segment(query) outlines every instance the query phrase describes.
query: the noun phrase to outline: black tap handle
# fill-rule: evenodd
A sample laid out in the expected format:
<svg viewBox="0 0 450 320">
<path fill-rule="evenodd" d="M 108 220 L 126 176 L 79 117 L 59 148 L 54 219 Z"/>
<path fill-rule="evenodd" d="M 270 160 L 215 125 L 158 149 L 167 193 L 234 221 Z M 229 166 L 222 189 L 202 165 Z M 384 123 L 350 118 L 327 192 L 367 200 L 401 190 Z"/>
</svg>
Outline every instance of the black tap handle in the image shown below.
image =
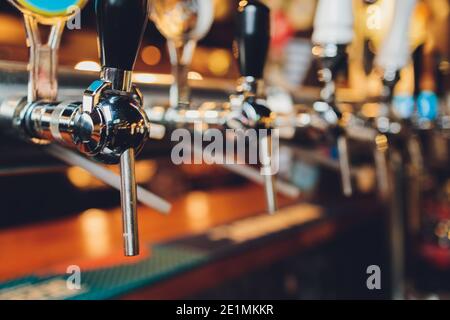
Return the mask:
<svg viewBox="0 0 450 320">
<path fill-rule="evenodd" d="M 149 6 L 149 0 L 96 0 L 95 7 L 99 40 L 100 55 L 102 66 L 106 67 L 132 71 L 135 63 L 138 52 L 148 20 Z"/>
<path fill-rule="evenodd" d="M 237 25 L 235 45 L 235 51 L 239 64 L 241 75 L 247 77 L 253 77 L 260 80 L 263 76 L 264 67 L 267 57 L 270 41 L 270 9 L 265 5 L 259 1 L 255 0 L 249 0 L 247 1 L 241 1 L 239 5 L 237 17 Z"/>
</svg>

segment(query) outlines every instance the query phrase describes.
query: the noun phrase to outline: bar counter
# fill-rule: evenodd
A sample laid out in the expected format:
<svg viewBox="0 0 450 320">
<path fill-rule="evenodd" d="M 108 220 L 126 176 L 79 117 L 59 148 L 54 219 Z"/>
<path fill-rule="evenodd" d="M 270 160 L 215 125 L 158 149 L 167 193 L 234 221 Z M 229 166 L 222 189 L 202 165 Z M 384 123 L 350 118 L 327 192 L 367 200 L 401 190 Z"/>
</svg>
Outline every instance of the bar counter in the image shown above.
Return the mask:
<svg viewBox="0 0 450 320">
<path fill-rule="evenodd" d="M 176 247 L 196 247 L 196 252 L 206 252 L 194 263 L 158 278 L 156 281 L 143 282 L 128 290 L 111 294 L 108 298 L 159 299 L 187 298 L 265 265 L 289 256 L 328 240 L 378 213 L 376 209 L 368 210 L 364 205 L 365 201 L 353 200 L 349 210 L 343 209 L 341 213 L 328 214 L 323 207 L 282 198 L 278 199 L 283 209 L 274 216 L 265 215 L 265 202 L 260 200 L 264 192 L 261 187 L 250 184 L 243 187 L 206 192 L 191 192 L 175 200 L 172 212 L 166 217 L 144 207 L 139 208 L 139 223 L 141 255 L 133 258 L 124 258 L 122 250 L 121 213 L 119 208 L 107 211 L 96 209 L 91 209 L 72 217 L 50 222 L 10 229 L 0 231 L 0 295 L 15 285 L 13 279 L 26 279 L 31 276 L 45 278 L 50 275 L 66 274 L 68 266 L 79 266 L 82 272 L 138 264 L 146 259 L 150 261 L 155 251 L 153 246 Z"/>
</svg>

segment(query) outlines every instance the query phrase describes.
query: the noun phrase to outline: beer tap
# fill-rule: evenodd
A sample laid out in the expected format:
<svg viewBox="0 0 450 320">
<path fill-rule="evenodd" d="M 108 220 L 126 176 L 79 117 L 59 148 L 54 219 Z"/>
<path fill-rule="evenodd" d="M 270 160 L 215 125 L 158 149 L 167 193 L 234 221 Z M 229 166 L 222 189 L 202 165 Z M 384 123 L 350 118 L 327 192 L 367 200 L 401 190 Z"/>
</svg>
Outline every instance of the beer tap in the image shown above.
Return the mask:
<svg viewBox="0 0 450 320">
<path fill-rule="evenodd" d="M 313 51 L 320 61 L 319 80 L 324 84 L 320 95 L 322 101 L 315 103 L 315 110 L 323 114 L 325 118 L 335 129 L 337 140 L 337 145 L 339 156 L 339 161 L 343 191 L 346 196 L 351 196 L 353 192 L 351 177 L 351 171 L 347 137 L 344 128 L 348 119 L 344 116 L 336 105 L 335 96 L 335 76 L 345 63 L 347 56 L 346 49 L 353 39 L 353 9 L 351 0 L 319 0 L 317 8 L 312 39 L 315 46 Z"/>
<path fill-rule="evenodd" d="M 411 163 L 417 171 L 421 171 L 423 164 L 420 145 L 412 126 L 413 124 L 414 107 L 400 104 L 395 105 L 393 102 L 395 86 L 400 79 L 400 71 L 407 65 L 411 58 L 410 50 L 409 32 L 410 22 L 417 0 L 399 0 L 395 2 L 394 14 L 389 30 L 375 61 L 376 67 L 381 70 L 382 76 L 383 90 L 381 96 L 381 101 L 384 108 L 388 110 L 387 117 L 383 115 L 377 119 L 377 128 L 388 136 L 391 143 L 399 142 L 401 144 L 398 149 L 401 149 L 403 142 L 405 142 Z M 392 128 L 397 128 L 393 132 Z"/>
<path fill-rule="evenodd" d="M 348 147 L 348 140 L 354 140 L 369 143 L 373 146 L 373 155 L 377 177 L 378 195 L 383 199 L 388 198 L 389 190 L 387 166 L 385 156 L 388 148 L 387 139 L 383 134 L 367 125 L 367 121 L 350 112 L 341 112 L 336 99 L 336 90 L 335 79 L 336 75 L 345 65 L 347 57 L 347 46 L 353 41 L 353 11 L 351 0 L 340 0 L 336 1 L 326 0 L 319 0 L 317 9 L 312 40 L 315 45 L 313 51 L 317 57 L 320 65 L 319 80 L 324 84 L 320 94 L 321 99 L 313 105 L 313 111 L 323 118 L 323 124 L 336 140 L 339 158 L 339 165 L 341 176 L 343 194 L 349 196 L 353 194 L 351 164 Z"/>
<path fill-rule="evenodd" d="M 376 58 L 375 63 L 382 71 L 383 91 L 382 96 L 386 101 L 391 102 L 394 93 L 394 89 L 400 78 L 400 72 L 403 67 L 405 67 L 410 59 L 410 49 L 409 40 L 407 36 L 409 34 L 410 20 L 417 1 L 418 0 L 399 0 L 395 2 L 394 14 L 389 31 Z"/>
<path fill-rule="evenodd" d="M 212 0 L 179 0 L 175 1 L 163 0 L 152 0 L 151 18 L 160 32 L 165 36 L 172 66 L 172 73 L 174 80 L 170 89 L 170 108 L 184 107 L 185 108 L 190 106 L 191 91 L 188 81 L 189 71 L 195 49 L 198 41 L 204 37 L 210 30 L 214 16 L 214 5 Z"/>
<path fill-rule="evenodd" d="M 423 164 L 420 145 L 415 134 L 411 129 L 411 118 L 414 110 L 402 110 L 400 106 L 394 107 L 393 103 L 394 91 L 396 85 L 400 79 L 400 72 L 410 60 L 409 30 L 411 17 L 417 1 L 413 0 L 396 0 L 392 22 L 387 35 L 375 60 L 375 66 L 381 70 L 382 76 L 383 90 L 381 96 L 381 105 L 385 110 L 376 120 L 376 128 L 386 136 L 389 141 L 388 164 L 390 172 L 390 207 L 389 224 L 392 295 L 393 299 L 404 299 L 406 295 L 405 281 L 406 277 L 406 249 L 405 228 L 406 208 L 410 210 L 409 217 L 418 217 L 420 204 L 416 201 L 420 198 L 417 172 L 420 172 Z M 405 158 L 406 153 L 410 160 L 409 181 L 405 186 L 405 176 L 408 176 L 406 170 L 408 162 Z M 408 194 L 409 206 L 405 204 L 405 193 Z"/>
<path fill-rule="evenodd" d="M 42 88 L 53 88 L 47 91 L 37 90 L 29 90 L 28 99 L 11 99 L 3 102 L 0 106 L 0 125 L 22 135 L 25 139 L 44 144 L 58 142 L 65 146 L 76 148 L 84 155 L 106 164 L 120 164 L 121 180 L 120 184 L 123 219 L 124 252 L 127 257 L 139 254 L 138 232 L 136 208 L 137 204 L 137 190 L 134 164 L 136 156 L 150 136 L 149 122 L 142 108 L 143 100 L 142 95 L 132 82 L 132 72 L 147 22 L 149 9 L 148 0 L 96 0 L 95 5 L 98 27 L 99 44 L 102 67 L 100 79 L 93 82 L 84 93 L 82 102 L 56 101 L 55 86 L 39 73 L 38 84 L 31 81 L 30 88 L 40 87 L 43 80 Z M 65 23 L 62 15 L 55 20 L 38 14 L 42 11 L 32 6 L 24 8 L 15 1 L 11 1 L 22 10 L 29 21 L 37 16 L 57 30 Z M 45 63 L 50 63 L 52 67 L 38 71 L 50 70 L 55 74 L 57 52 L 53 51 L 52 59 L 47 59 Z M 51 33 L 51 48 L 56 49 L 61 35 L 56 31 Z M 65 157 L 66 161 L 74 163 L 80 160 L 75 157 Z M 166 211 L 171 207 L 162 202 L 162 210 Z M 31 80 L 37 75 L 32 67 Z M 62 148 L 52 148 L 53 154 Z M 96 176 L 108 177 L 103 172 Z M 28 17 L 30 10 L 33 10 L 32 18 Z M 31 60 L 38 58 L 32 53 Z M 115 180 L 108 183 L 116 186 Z M 93 167 L 85 163 L 84 167 Z M 37 36 L 31 31 L 33 37 Z"/>
<path fill-rule="evenodd" d="M 382 104 L 387 111 L 387 117 L 381 116 L 382 124 L 377 124 L 378 128 L 390 136 L 390 141 L 395 141 L 402 137 L 405 137 L 409 145 L 414 144 L 410 138 L 411 121 L 414 111 L 414 107 L 407 104 L 398 103 L 394 104 L 394 91 L 397 84 L 400 80 L 400 71 L 407 65 L 411 59 L 409 33 L 411 17 L 416 4 L 418 0 L 399 0 L 395 2 L 394 12 L 390 27 L 375 60 L 375 65 L 378 70 L 382 74 L 381 78 L 383 86 L 381 96 L 381 100 Z M 392 124 L 397 124 L 393 127 L 399 127 L 402 129 L 391 131 Z M 415 151 L 413 154 L 419 155 Z M 418 158 L 415 162 L 419 163 Z"/>
<path fill-rule="evenodd" d="M 290 197 L 297 197 L 299 193 L 298 189 L 281 181 L 275 181 L 271 169 L 272 132 L 271 123 L 273 114 L 265 104 L 262 81 L 264 66 L 268 52 L 270 37 L 270 13 L 268 8 L 259 1 L 245 1 L 240 3 L 238 10 L 237 29 L 237 34 L 234 51 L 238 54 L 238 59 L 242 76 L 238 84 L 237 94 L 230 97 L 230 103 L 216 103 L 208 102 L 196 108 L 191 107 L 188 95 L 178 95 L 180 91 L 187 92 L 178 88 L 180 84 L 176 77 L 171 91 L 171 100 L 170 107 L 166 110 L 162 108 L 150 108 L 146 111 L 152 123 L 172 127 L 186 126 L 190 128 L 193 126 L 196 132 L 204 130 L 203 125 L 237 129 L 255 129 L 263 133 L 265 128 L 269 134 L 261 134 L 259 138 L 259 156 L 262 167 L 259 171 L 243 165 L 236 166 L 225 163 L 223 167 L 255 182 L 264 184 L 269 213 L 273 213 L 276 209 L 275 189 Z M 154 2 L 151 16 L 162 33 L 168 37 L 169 47 L 177 43 L 183 44 L 177 49 L 186 52 L 187 48 L 182 49 L 183 45 L 190 46 L 188 42 L 175 39 L 197 39 L 206 33 L 210 25 L 204 21 L 213 21 L 213 10 L 207 10 L 206 2 L 198 1 L 197 6 L 190 7 L 188 14 L 179 17 L 176 9 L 171 9 L 174 5 L 166 1 L 161 0 Z M 188 22 L 181 20 L 194 16 L 193 21 L 195 33 L 184 27 Z M 194 1 L 177 1 L 181 8 Z M 178 32 L 172 32 L 174 18 L 181 27 L 174 29 Z M 194 148 L 193 153 L 203 152 Z M 166 28 L 166 24 L 172 24 Z"/>
<path fill-rule="evenodd" d="M 241 77 L 237 90 L 240 104 L 232 103 L 232 112 L 226 124 L 232 128 L 245 129 L 257 129 L 259 134 L 258 141 L 260 162 L 262 166 L 261 173 L 264 177 L 265 193 L 269 213 L 274 213 L 277 209 L 274 175 L 271 169 L 272 162 L 274 158 L 272 154 L 273 147 L 274 121 L 275 114 L 271 111 L 267 105 L 264 92 L 263 74 L 270 42 L 270 9 L 258 0 L 249 1 L 240 1 L 238 9 L 236 38 L 234 44 L 234 52 L 238 61 Z"/>
<path fill-rule="evenodd" d="M 435 66 L 437 56 L 437 52 L 433 45 L 433 41 L 428 40 L 422 49 L 420 62 L 418 69 L 415 73 L 418 86 L 418 93 L 416 102 L 417 107 L 414 124 L 426 151 L 424 149 L 424 163 L 428 165 L 428 170 L 433 171 L 438 167 L 444 168 L 448 162 L 448 135 L 446 136 L 445 122 L 446 116 L 445 104 L 441 102 L 443 97 L 442 92 L 439 87 Z"/>
<path fill-rule="evenodd" d="M 101 80 L 93 83 L 85 92 L 81 108 L 80 126 L 84 132 L 78 144 L 84 152 L 93 156 L 103 162 L 112 163 L 120 162 L 121 182 L 121 198 L 123 218 L 123 233 L 126 256 L 133 256 L 139 253 L 137 217 L 137 196 L 135 176 L 135 156 L 143 147 L 149 136 L 149 123 L 142 109 L 143 101 L 142 93 L 132 83 L 132 74 L 137 55 L 147 23 L 149 5 L 147 0 L 120 1 L 106 0 L 96 0 L 95 7 L 99 39 L 100 56 L 102 65 Z M 103 141 L 97 139 L 103 135 Z M 103 126 L 99 131 L 96 126 Z"/>
</svg>

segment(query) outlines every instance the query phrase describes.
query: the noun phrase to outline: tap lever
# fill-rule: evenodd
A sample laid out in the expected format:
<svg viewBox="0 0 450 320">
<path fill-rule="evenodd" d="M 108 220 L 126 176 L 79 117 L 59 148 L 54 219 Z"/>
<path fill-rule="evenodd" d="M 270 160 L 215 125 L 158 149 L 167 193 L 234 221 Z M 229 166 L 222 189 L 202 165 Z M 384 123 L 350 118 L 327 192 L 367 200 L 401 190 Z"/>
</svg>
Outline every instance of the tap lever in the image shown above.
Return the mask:
<svg viewBox="0 0 450 320">
<path fill-rule="evenodd" d="M 133 71 L 139 49 L 148 20 L 149 6 L 148 0 L 96 0 L 95 5 L 95 10 L 97 18 L 97 24 L 99 39 L 99 43 L 101 62 L 103 68 L 108 68 L 117 69 L 125 71 Z M 122 80 L 130 81 L 125 75 Z"/>
<path fill-rule="evenodd" d="M 340 45 L 346 45 L 352 42 L 354 36 L 353 23 L 354 25 L 353 8 L 353 0 L 319 0 L 317 6 L 314 22 L 314 31 L 312 37 L 312 42 L 317 45 L 319 45 L 326 49 L 333 51 Z"/>
<path fill-rule="evenodd" d="M 143 37 L 146 26 L 148 22 L 149 4 L 148 0 L 135 0 L 129 1 L 121 0 L 117 1 L 111 0 L 96 0 L 95 5 L 95 10 L 97 17 L 97 24 L 99 43 L 100 57 L 102 66 L 101 79 L 94 82 L 85 92 L 83 99 L 83 111 L 87 112 L 91 112 L 93 108 L 99 101 L 103 91 L 108 89 L 122 92 L 133 93 L 142 106 L 143 100 L 143 96 L 139 89 L 132 84 L 132 74 L 137 56 Z"/>
<path fill-rule="evenodd" d="M 380 52 L 377 56 L 375 61 L 376 65 L 382 69 L 386 73 L 391 74 L 387 78 L 394 79 L 395 73 L 402 69 L 407 64 L 410 57 L 410 47 L 409 38 L 405 36 L 408 32 L 413 12 L 418 0 L 397 0 L 395 3 L 394 16 L 386 38 L 384 40 L 381 47 Z"/>
<path fill-rule="evenodd" d="M 243 77 L 251 77 L 255 79 L 262 79 L 270 42 L 270 12 L 269 8 L 258 0 L 241 1 L 238 9 L 236 38 L 234 44 L 236 57 L 239 63 L 240 72 Z"/>
</svg>

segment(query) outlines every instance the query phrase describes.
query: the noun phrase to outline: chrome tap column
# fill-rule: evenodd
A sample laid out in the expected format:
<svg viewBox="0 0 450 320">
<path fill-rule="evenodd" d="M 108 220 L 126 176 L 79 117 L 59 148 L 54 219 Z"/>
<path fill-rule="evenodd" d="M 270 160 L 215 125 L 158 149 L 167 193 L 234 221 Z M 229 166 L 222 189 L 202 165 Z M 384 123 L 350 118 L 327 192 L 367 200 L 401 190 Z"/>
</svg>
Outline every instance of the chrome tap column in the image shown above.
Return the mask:
<svg viewBox="0 0 450 320">
<path fill-rule="evenodd" d="M 277 209 L 276 193 L 274 179 L 274 174 L 271 169 L 273 158 L 272 152 L 274 117 L 275 116 L 268 107 L 266 103 L 263 84 L 263 78 L 264 68 L 268 53 L 270 41 L 270 9 L 259 1 L 241 1 L 238 8 L 237 23 L 237 32 L 234 44 L 234 49 L 242 78 L 240 79 L 237 91 L 238 99 L 242 104 L 233 106 L 234 110 L 228 122 L 229 127 L 260 129 L 265 129 L 268 133 L 263 135 L 258 135 L 259 154 L 261 166 L 261 173 L 264 177 L 265 190 L 267 205 L 269 213 L 274 213 Z"/>
<path fill-rule="evenodd" d="M 149 137 L 149 123 L 142 109 L 142 95 L 137 88 L 132 85 L 132 73 L 138 52 L 148 20 L 149 4 L 147 0 L 98 0 L 95 2 L 102 69 L 101 80 L 93 83 L 85 93 L 82 107 L 83 115 L 87 115 L 92 119 L 96 119 L 99 111 L 103 119 L 102 124 L 105 130 L 97 131 L 94 140 L 92 134 L 95 130 L 95 123 L 89 139 L 82 141 L 82 148 L 92 154 L 101 161 L 114 163 L 120 160 L 121 178 L 121 198 L 123 217 L 123 231 L 125 255 L 132 256 L 139 254 L 137 218 L 137 203 L 135 173 L 135 154 L 139 152 Z M 98 136 L 102 134 L 109 139 L 96 145 Z"/>
<path fill-rule="evenodd" d="M 346 124 L 346 120 L 341 113 L 336 104 L 335 97 L 335 76 L 345 63 L 347 56 L 346 49 L 353 39 L 353 9 L 351 0 L 320 0 L 318 6 L 315 18 L 314 29 L 312 40 L 315 46 L 314 51 L 320 63 L 319 80 L 323 83 L 323 87 L 321 91 L 321 98 L 320 111 L 329 114 L 335 113 L 332 118 L 328 117 L 332 122 L 336 130 L 337 144 L 339 155 L 339 160 L 343 191 L 346 196 L 351 196 L 353 192 L 351 177 L 351 173 L 350 158 L 348 148 L 348 141 L 343 128 Z"/>
<path fill-rule="evenodd" d="M 411 119 L 405 117 L 395 109 L 393 105 L 394 89 L 400 79 L 400 70 L 407 65 L 411 58 L 409 33 L 411 17 L 417 1 L 413 0 L 396 0 L 394 14 L 390 28 L 375 61 L 376 67 L 380 69 L 382 74 L 383 91 L 381 95 L 381 102 L 388 111 L 387 116 L 382 116 L 377 119 L 377 129 L 383 133 L 389 141 L 388 164 L 390 172 L 389 201 L 390 210 L 389 221 L 392 297 L 394 299 L 406 299 L 406 248 L 405 227 L 407 223 L 406 217 L 412 212 L 406 212 L 408 205 L 404 202 L 408 200 L 415 203 L 409 209 L 417 212 L 420 206 L 419 201 L 420 196 L 417 185 L 418 177 L 409 176 L 408 172 L 420 172 L 422 167 L 421 148 L 416 136 L 411 126 Z M 394 133 L 389 129 L 394 123 L 401 129 Z M 383 122 L 380 119 L 386 123 L 382 126 L 378 125 Z"/>
</svg>

